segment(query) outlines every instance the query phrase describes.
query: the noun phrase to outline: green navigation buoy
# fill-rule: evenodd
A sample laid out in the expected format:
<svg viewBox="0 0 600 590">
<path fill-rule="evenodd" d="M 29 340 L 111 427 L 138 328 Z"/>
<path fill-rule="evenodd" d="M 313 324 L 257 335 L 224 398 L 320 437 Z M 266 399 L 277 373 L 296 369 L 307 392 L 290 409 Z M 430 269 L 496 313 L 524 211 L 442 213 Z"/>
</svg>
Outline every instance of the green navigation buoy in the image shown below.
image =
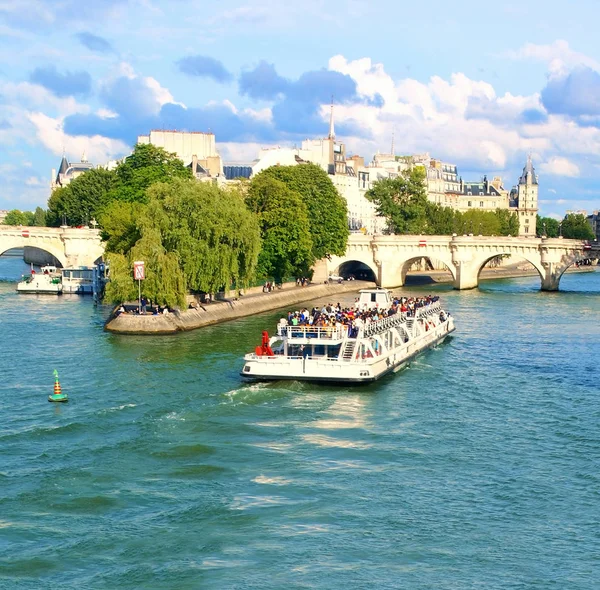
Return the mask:
<svg viewBox="0 0 600 590">
<path fill-rule="evenodd" d="M 48 399 L 49 402 L 68 402 L 68 398 L 67 394 L 62 393 L 57 370 L 55 368 L 54 373 L 55 382 L 54 385 L 54 393 L 49 396 Z"/>
</svg>

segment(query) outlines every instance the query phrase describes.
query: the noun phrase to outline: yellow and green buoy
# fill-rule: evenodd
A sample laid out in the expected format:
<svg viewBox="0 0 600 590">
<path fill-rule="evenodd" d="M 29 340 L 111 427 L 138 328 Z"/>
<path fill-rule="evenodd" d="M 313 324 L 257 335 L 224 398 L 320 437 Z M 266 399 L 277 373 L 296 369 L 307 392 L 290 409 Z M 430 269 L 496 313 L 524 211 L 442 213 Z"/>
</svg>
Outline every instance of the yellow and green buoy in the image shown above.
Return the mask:
<svg viewBox="0 0 600 590">
<path fill-rule="evenodd" d="M 48 397 L 48 402 L 68 402 L 68 398 L 67 394 L 62 393 L 57 370 L 55 368 L 54 373 L 55 382 L 54 385 L 54 393 Z"/>
</svg>

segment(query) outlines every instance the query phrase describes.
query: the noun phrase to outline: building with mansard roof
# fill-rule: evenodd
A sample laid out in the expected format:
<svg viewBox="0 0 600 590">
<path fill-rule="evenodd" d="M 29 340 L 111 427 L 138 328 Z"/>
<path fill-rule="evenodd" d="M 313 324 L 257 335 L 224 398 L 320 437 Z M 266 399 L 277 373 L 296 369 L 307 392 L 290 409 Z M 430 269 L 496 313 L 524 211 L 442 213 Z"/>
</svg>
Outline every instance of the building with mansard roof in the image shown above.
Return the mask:
<svg viewBox="0 0 600 590">
<path fill-rule="evenodd" d="M 57 188 L 66 186 L 74 179 L 88 171 L 94 168 L 94 164 L 89 163 L 84 153 L 81 158 L 80 162 L 68 162 L 64 154 L 62 158 L 57 173 L 55 169 L 52 170 L 51 187 L 52 191 Z"/>
</svg>

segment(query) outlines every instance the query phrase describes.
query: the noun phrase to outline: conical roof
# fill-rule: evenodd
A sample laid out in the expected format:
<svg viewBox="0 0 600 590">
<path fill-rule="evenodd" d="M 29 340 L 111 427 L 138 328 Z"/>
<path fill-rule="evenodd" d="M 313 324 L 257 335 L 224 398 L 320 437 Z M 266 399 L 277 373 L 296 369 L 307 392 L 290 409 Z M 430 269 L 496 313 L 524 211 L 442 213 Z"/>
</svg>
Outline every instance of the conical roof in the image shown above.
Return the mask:
<svg viewBox="0 0 600 590">
<path fill-rule="evenodd" d="M 538 179 L 534 168 L 532 164 L 532 158 L 529 154 L 526 166 L 524 167 L 523 172 L 519 180 L 519 184 L 527 184 L 528 180 L 527 181 L 529 173 L 531 177 L 530 184 L 538 184 Z"/>
</svg>

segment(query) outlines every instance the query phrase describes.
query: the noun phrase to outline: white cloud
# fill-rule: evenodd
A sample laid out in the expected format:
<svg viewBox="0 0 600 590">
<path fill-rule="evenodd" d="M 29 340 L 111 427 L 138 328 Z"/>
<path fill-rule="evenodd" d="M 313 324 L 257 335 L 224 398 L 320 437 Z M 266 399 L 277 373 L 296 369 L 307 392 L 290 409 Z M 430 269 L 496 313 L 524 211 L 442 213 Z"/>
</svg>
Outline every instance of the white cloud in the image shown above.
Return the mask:
<svg viewBox="0 0 600 590">
<path fill-rule="evenodd" d="M 5 102 L 21 109 L 44 109 L 45 112 L 50 112 L 62 116 L 78 113 L 87 113 L 91 110 L 88 105 L 78 103 L 76 99 L 71 96 L 62 98 L 58 97 L 42 86 L 28 82 L 21 82 L 17 83 L 9 82 L 0 83 L 0 93 L 3 97 Z"/>
<path fill-rule="evenodd" d="M 109 160 L 127 153 L 130 151 L 129 147 L 121 141 L 97 135 L 93 136 L 73 136 L 65 133 L 63 127 L 63 118 L 52 118 L 40 112 L 30 113 L 29 118 L 36 130 L 36 136 L 40 143 L 54 154 L 58 156 L 65 152 L 71 154 L 81 154 L 85 153 L 90 162 L 97 164 L 104 164 Z"/>
<path fill-rule="evenodd" d="M 572 177 L 576 177 L 580 175 L 580 171 L 579 166 L 565 158 L 560 156 L 554 156 L 548 161 L 541 164 L 539 168 L 541 173 L 552 175 Z"/>
<path fill-rule="evenodd" d="M 30 176 L 25 180 L 25 184 L 28 186 L 41 186 L 45 184 L 38 178 L 39 177 L 34 176 Z"/>
<path fill-rule="evenodd" d="M 562 76 L 568 71 L 578 66 L 586 66 L 596 70 L 600 71 L 600 62 L 584 54 L 571 49 L 568 42 L 564 40 L 557 40 L 551 44 L 541 44 L 527 43 L 515 51 L 509 51 L 502 54 L 506 57 L 517 60 L 532 60 L 544 62 L 548 65 L 548 69 L 551 76 Z"/>
</svg>

